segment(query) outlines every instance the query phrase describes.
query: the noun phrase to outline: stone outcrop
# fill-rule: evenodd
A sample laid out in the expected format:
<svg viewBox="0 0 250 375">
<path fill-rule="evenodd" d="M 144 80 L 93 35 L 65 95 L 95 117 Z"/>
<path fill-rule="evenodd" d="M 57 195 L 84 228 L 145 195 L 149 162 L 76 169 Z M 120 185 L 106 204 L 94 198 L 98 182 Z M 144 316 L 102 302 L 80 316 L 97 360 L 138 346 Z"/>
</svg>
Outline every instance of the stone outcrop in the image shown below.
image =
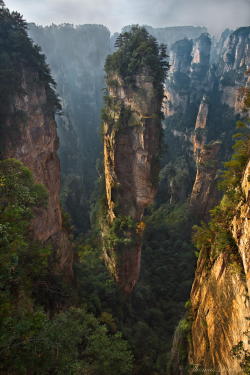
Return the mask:
<svg viewBox="0 0 250 375">
<path fill-rule="evenodd" d="M 108 96 L 118 104 L 117 109 L 110 113 L 114 121 L 121 121 L 121 111 L 128 111 L 125 121 L 119 124 L 109 121 L 104 121 L 104 159 L 108 222 L 112 225 L 118 216 L 131 218 L 135 225 L 135 243 L 122 249 L 118 247 L 112 249 L 108 246 L 104 247 L 105 259 L 108 266 L 118 282 L 126 293 L 130 293 L 134 287 L 139 277 L 142 240 L 141 239 L 144 226 L 143 219 L 144 209 L 152 203 L 156 192 L 157 175 L 159 167 L 158 163 L 160 146 L 161 118 L 160 120 L 161 104 L 157 98 L 152 77 L 145 72 L 137 75 L 134 89 L 126 85 L 122 78 L 116 75 L 109 77 L 109 81 L 116 81 L 116 87 L 108 87 Z"/>
<path fill-rule="evenodd" d="M 44 185 L 48 192 L 48 204 L 46 208 L 42 208 L 36 209 L 31 228 L 34 238 L 40 241 L 45 242 L 50 241 L 54 247 L 57 253 L 58 263 L 58 268 L 69 276 L 72 275 L 72 250 L 66 234 L 63 229 L 62 224 L 62 216 L 60 202 L 60 163 L 57 155 L 58 143 L 58 139 L 56 129 L 56 124 L 53 111 L 51 111 L 45 87 L 38 74 L 30 69 L 23 69 L 21 86 L 22 90 L 11 99 L 10 105 L 8 111 L 5 115 L 4 128 L 1 129 L 3 141 L 2 158 L 15 158 L 23 162 L 32 172 L 36 182 Z M 14 116 L 15 112 L 19 114 L 18 119 Z"/>
</svg>

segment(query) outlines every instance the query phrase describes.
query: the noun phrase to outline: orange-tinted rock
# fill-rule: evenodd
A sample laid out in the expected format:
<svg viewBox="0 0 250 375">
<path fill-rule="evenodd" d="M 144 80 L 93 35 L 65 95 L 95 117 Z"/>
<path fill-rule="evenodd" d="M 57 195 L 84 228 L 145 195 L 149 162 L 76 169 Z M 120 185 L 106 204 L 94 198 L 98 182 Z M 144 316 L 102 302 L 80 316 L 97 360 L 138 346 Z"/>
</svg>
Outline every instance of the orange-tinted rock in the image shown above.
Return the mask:
<svg viewBox="0 0 250 375">
<path fill-rule="evenodd" d="M 136 77 L 136 87 L 132 89 L 126 85 L 119 76 L 111 77 L 117 81 L 117 86 L 108 88 L 109 95 L 122 103 L 130 112 L 127 122 L 119 127 L 104 122 L 104 159 L 106 194 L 108 208 L 107 213 L 110 225 L 118 215 L 122 217 L 130 217 L 140 228 L 137 232 L 133 246 L 126 246 L 122 251 L 118 248 L 112 249 L 104 247 L 104 254 L 107 265 L 123 290 L 127 293 L 131 292 L 139 278 L 143 227 L 143 215 L 145 208 L 152 204 L 156 193 L 156 183 L 159 167 L 158 163 L 160 148 L 160 141 L 161 121 L 160 117 L 161 103 L 157 100 L 152 77 L 146 74 L 141 74 Z M 120 111 L 111 113 L 114 119 L 119 120 Z"/>
<path fill-rule="evenodd" d="M 250 328 L 250 295 L 249 291 L 250 283 L 250 259 L 249 255 L 250 245 L 250 204 L 249 195 L 250 187 L 249 183 L 250 167 L 249 162 L 243 177 L 242 187 L 244 198 L 237 208 L 237 213 L 234 218 L 231 225 L 231 230 L 237 246 L 240 259 L 236 261 L 232 261 L 229 254 L 225 252 L 221 253 L 211 267 L 208 267 L 206 254 L 201 253 L 198 262 L 191 294 L 191 310 L 192 314 L 191 337 L 189 348 L 189 364 L 199 364 L 202 368 L 209 369 L 213 369 L 224 374 L 238 373 L 243 375 L 243 371 L 240 365 L 242 358 L 238 359 L 232 356 L 231 349 L 242 341 L 245 350 L 250 352 L 250 344 L 248 336 Z"/>
</svg>

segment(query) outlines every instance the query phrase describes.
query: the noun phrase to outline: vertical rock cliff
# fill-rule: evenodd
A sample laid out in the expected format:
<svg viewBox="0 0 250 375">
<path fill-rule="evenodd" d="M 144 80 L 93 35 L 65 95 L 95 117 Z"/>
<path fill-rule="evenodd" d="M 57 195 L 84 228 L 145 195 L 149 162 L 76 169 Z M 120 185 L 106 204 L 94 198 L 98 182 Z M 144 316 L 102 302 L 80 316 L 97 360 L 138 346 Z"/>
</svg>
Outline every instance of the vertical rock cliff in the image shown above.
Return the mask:
<svg viewBox="0 0 250 375">
<path fill-rule="evenodd" d="M 250 83 L 250 78 L 245 75 L 246 72 L 250 64 L 250 27 L 243 27 L 238 29 L 229 36 L 225 42 L 226 46 L 219 59 L 219 72 L 221 76 L 220 83 L 220 88 L 222 95 L 222 102 L 232 108 L 236 113 L 240 113 L 244 107 L 244 93 L 237 88 L 249 87 Z"/>
<path fill-rule="evenodd" d="M 190 208 L 197 218 L 206 218 L 210 209 L 219 201 L 219 194 L 216 187 L 218 170 L 220 164 L 219 161 L 219 153 L 221 146 L 221 141 L 219 140 L 207 143 L 207 121 L 209 109 L 207 96 L 204 96 L 201 101 L 195 125 L 195 129 L 192 138 L 194 157 L 196 164 L 196 175 L 191 194 L 190 201 Z"/>
<path fill-rule="evenodd" d="M 170 200 L 186 199 L 190 195 L 190 205 L 200 217 L 208 217 L 209 211 L 218 200 L 220 195 L 216 189 L 217 172 L 221 167 L 221 161 L 229 159 L 232 142 L 231 138 L 234 131 L 236 120 L 246 115 L 241 111 L 244 106 L 244 92 L 249 86 L 249 79 L 245 74 L 249 65 L 249 39 L 250 27 L 239 28 L 236 32 L 225 31 L 222 35 L 221 40 L 216 44 L 212 44 L 208 35 L 204 34 L 194 40 L 183 39 L 174 43 L 170 51 L 170 61 L 171 67 L 169 77 L 166 82 L 164 112 L 166 117 L 165 124 L 166 139 L 172 139 L 169 145 L 169 160 L 174 170 L 178 168 L 178 163 L 185 164 L 192 181 L 188 182 L 184 174 L 181 184 L 192 188 L 178 194 L 171 187 L 171 182 L 173 178 L 169 175 L 170 187 Z"/>
<path fill-rule="evenodd" d="M 250 300 L 249 285 L 250 277 L 249 272 L 250 226 L 249 222 L 250 204 L 249 197 L 250 187 L 249 183 L 250 169 L 250 161 L 244 171 L 242 183 L 242 198 L 236 207 L 229 205 L 225 196 L 217 209 L 220 214 L 212 224 L 207 232 L 204 226 L 200 228 L 200 235 L 202 239 L 200 243 L 201 252 L 200 252 L 190 299 L 187 305 L 188 310 L 185 317 L 178 326 L 175 333 L 171 355 L 169 374 L 182 375 L 204 372 L 219 373 L 229 375 L 233 373 L 238 374 L 249 374 L 250 356 L 250 344 L 249 340 L 250 324 Z M 226 215 L 226 211 L 234 211 L 232 218 L 227 223 L 223 221 Z"/>
<path fill-rule="evenodd" d="M 105 184 L 106 188 L 106 220 L 103 226 L 104 257 L 108 267 L 125 292 L 130 293 L 134 287 L 139 277 L 142 240 L 144 226 L 143 215 L 145 208 L 152 204 L 156 191 L 159 163 L 161 128 L 161 108 L 163 93 L 162 83 L 168 66 L 165 60 L 166 56 L 164 48 L 159 48 L 156 40 L 147 33 L 145 29 L 136 27 L 129 32 L 122 33 L 118 40 L 118 51 L 108 57 L 106 64 L 107 80 L 107 89 L 106 104 L 103 117 Z M 136 61 L 133 56 L 137 56 Z"/>
<path fill-rule="evenodd" d="M 230 145 L 230 138 L 232 131 L 230 128 L 231 121 L 246 115 L 242 111 L 244 107 L 245 90 L 249 87 L 249 78 L 245 75 L 249 65 L 250 54 L 249 51 L 250 48 L 249 39 L 250 28 L 246 28 L 239 29 L 227 36 L 226 41 L 223 42 L 224 46 L 217 61 L 218 66 L 216 72 L 211 68 L 206 80 L 208 88 L 206 95 L 206 102 L 202 99 L 199 109 L 196 121 L 194 135 L 192 139 L 197 170 L 190 201 L 191 207 L 196 209 L 200 206 L 199 213 L 200 217 L 206 217 L 211 209 L 218 201 L 220 196 L 216 188 L 217 172 L 220 167 L 220 161 L 228 157 L 227 151 Z M 213 102 L 212 95 L 217 98 L 217 102 Z M 221 124 L 217 121 L 220 117 Z"/>
<path fill-rule="evenodd" d="M 199 158 L 203 147 L 207 140 L 207 127 L 209 111 L 209 100 L 208 96 L 209 90 L 209 77 L 210 59 L 211 41 L 208 34 L 203 34 L 194 40 L 185 39 L 175 42 L 172 46 L 170 52 L 170 73 L 165 85 L 165 91 L 166 99 L 164 100 L 165 128 L 165 136 L 168 149 L 168 163 L 174 172 L 174 177 L 169 176 L 170 186 L 170 201 L 185 201 L 191 193 L 197 171 L 197 164 L 201 165 Z M 175 180 L 179 169 L 184 167 L 187 173 L 183 173 L 179 185 L 184 186 L 178 193 Z"/>
<path fill-rule="evenodd" d="M 36 210 L 31 229 L 35 239 L 44 242 L 50 241 L 56 251 L 58 268 L 68 274 L 72 275 L 72 250 L 62 224 L 62 216 L 59 197 L 60 193 L 60 163 L 57 155 L 58 139 L 56 130 L 55 113 L 58 103 L 52 87 L 54 83 L 51 77 L 43 56 L 37 47 L 32 44 L 26 33 L 26 25 L 18 14 L 10 14 L 7 9 L 1 9 L 1 25 L 0 34 L 5 58 L 1 62 L 1 76 L 1 106 L 0 110 L 1 120 L 0 130 L 1 148 L 1 158 L 15 158 L 23 162 L 33 173 L 36 182 L 44 185 L 48 191 L 48 204 L 46 208 L 41 208 Z M 19 42 L 14 44 L 13 40 Z"/>
</svg>

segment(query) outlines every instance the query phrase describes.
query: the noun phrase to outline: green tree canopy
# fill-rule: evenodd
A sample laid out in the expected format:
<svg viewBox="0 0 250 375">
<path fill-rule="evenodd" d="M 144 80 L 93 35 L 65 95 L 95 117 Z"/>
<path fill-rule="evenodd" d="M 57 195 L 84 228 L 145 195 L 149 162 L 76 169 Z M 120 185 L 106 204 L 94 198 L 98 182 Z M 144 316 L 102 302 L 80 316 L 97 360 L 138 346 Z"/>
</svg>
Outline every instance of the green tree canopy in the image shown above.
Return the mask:
<svg viewBox="0 0 250 375">
<path fill-rule="evenodd" d="M 144 27 L 141 27 L 137 26 L 132 26 L 131 31 L 122 33 L 118 37 L 115 44 L 117 51 L 111 55 L 108 56 L 106 61 L 105 68 L 106 73 L 108 74 L 117 72 L 126 82 L 134 83 L 134 76 L 139 73 L 142 73 L 150 75 L 154 78 L 155 85 L 160 87 L 161 95 L 163 95 L 163 85 L 169 66 L 167 59 L 166 47 L 163 44 L 159 45 L 156 39 L 148 33 Z"/>
</svg>

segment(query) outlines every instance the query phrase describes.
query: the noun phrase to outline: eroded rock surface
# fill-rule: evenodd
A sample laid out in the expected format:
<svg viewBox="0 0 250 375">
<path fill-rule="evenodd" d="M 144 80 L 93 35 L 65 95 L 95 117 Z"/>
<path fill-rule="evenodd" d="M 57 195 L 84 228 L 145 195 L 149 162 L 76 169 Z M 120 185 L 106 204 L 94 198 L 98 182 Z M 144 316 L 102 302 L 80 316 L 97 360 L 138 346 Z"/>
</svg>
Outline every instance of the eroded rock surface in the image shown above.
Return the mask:
<svg viewBox="0 0 250 375">
<path fill-rule="evenodd" d="M 107 265 L 125 292 L 130 293 L 134 287 L 139 277 L 142 240 L 142 234 L 144 226 L 143 219 L 144 209 L 153 203 L 156 192 L 156 185 L 159 166 L 161 119 L 160 120 L 161 103 L 157 98 L 152 77 L 145 72 L 136 76 L 135 88 L 132 88 L 125 84 L 122 78 L 116 75 L 109 78 L 116 81 L 116 87 L 108 87 L 108 94 L 117 106 L 110 114 L 114 121 L 104 122 L 104 158 L 106 193 L 108 209 L 107 211 L 109 223 L 112 224 L 118 216 L 131 218 L 135 225 L 135 234 L 134 243 L 123 248 L 106 246 L 105 251 L 105 257 Z M 126 119 L 121 121 L 123 110 L 127 111 Z"/>
</svg>

